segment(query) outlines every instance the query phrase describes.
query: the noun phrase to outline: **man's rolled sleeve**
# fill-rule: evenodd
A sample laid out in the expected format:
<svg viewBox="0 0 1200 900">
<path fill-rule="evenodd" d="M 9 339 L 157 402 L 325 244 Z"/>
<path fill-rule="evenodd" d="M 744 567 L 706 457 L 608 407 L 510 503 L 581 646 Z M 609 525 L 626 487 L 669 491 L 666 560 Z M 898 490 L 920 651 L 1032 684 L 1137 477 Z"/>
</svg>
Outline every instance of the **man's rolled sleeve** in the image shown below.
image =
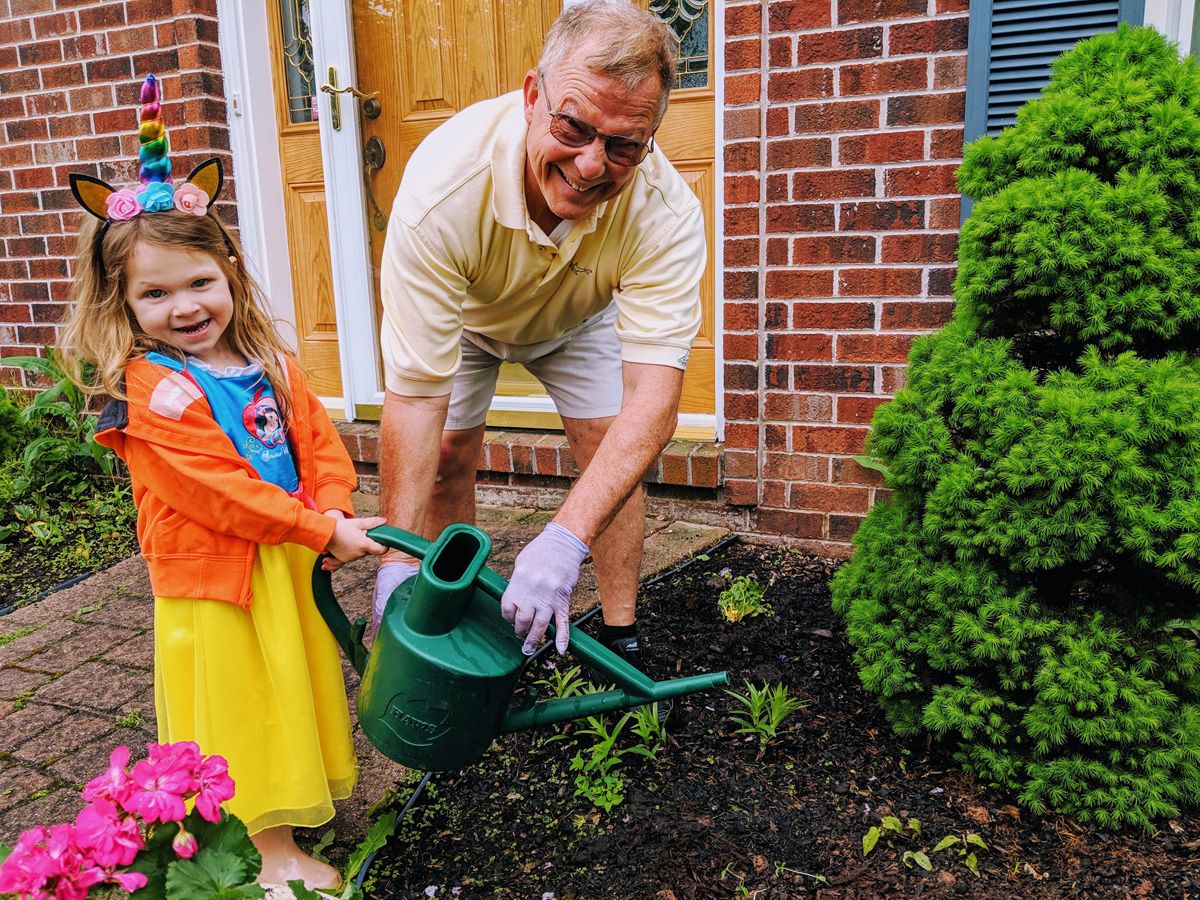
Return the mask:
<svg viewBox="0 0 1200 900">
<path fill-rule="evenodd" d="M 701 325 L 700 280 L 705 268 L 707 252 L 702 209 L 697 205 L 655 235 L 644 252 L 623 275 L 618 290 L 614 292 L 618 313 L 615 329 L 621 344 L 621 357 L 624 362 L 664 365 L 684 369 L 693 343 Z"/>
<path fill-rule="evenodd" d="M 442 396 L 450 393 L 453 378 L 461 359 L 459 344 L 462 331 L 462 306 L 467 287 L 467 280 L 421 237 L 419 228 L 392 214 L 382 259 L 381 286 L 383 317 L 380 340 L 387 389 L 394 393 L 410 396 Z"/>
</svg>

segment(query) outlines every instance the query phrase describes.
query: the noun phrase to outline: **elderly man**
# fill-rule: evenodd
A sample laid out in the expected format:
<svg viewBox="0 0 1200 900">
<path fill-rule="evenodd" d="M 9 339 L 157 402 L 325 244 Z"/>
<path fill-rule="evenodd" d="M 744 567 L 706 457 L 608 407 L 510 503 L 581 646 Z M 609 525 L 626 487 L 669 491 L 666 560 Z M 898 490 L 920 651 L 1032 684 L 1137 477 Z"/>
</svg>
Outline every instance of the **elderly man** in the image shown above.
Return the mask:
<svg viewBox="0 0 1200 900">
<path fill-rule="evenodd" d="M 521 91 L 467 107 L 433 132 L 409 160 L 391 214 L 382 268 L 383 323 L 381 336 L 387 386 L 381 440 L 382 510 L 391 524 L 434 538 L 449 523 L 474 521 L 476 465 L 501 362 L 520 362 L 540 380 L 555 403 L 581 474 L 552 520 L 519 554 L 501 610 L 532 654 L 553 619 L 559 652 L 567 648 L 569 603 L 583 560 L 594 556 L 604 621 L 599 638 L 635 665 L 640 664 L 635 607 L 646 507 L 640 480 L 674 432 L 684 370 L 700 322 L 699 285 L 706 251 L 700 203 L 653 142 L 674 80 L 673 42 L 666 27 L 625 0 L 589 0 L 566 8 L 550 29 L 537 70 L 528 72 Z M 375 598 L 377 614 L 396 585 L 416 571 L 401 554 L 391 553 L 380 567 Z"/>
</svg>

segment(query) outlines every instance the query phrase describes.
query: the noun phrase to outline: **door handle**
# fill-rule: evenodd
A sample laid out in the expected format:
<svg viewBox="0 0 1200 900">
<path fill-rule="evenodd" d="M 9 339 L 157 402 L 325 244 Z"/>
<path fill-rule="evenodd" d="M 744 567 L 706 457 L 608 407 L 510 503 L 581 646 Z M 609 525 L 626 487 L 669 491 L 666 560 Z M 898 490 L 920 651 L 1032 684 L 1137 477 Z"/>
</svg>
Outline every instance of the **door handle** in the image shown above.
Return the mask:
<svg viewBox="0 0 1200 900">
<path fill-rule="evenodd" d="M 386 229 L 387 219 L 375 199 L 372 186 L 372 177 L 375 172 L 382 168 L 386 160 L 386 150 L 383 142 L 379 137 L 373 136 L 365 144 L 363 154 L 364 168 L 363 172 L 365 192 L 371 211 L 371 219 L 374 229 L 382 231 Z"/>
<path fill-rule="evenodd" d="M 374 102 L 377 108 L 378 92 L 364 93 L 352 85 L 338 87 L 337 68 L 331 65 L 328 69 L 328 81 L 320 86 L 320 90 L 330 95 L 331 125 L 334 130 L 341 130 L 340 94 L 347 93 L 368 102 Z"/>
</svg>

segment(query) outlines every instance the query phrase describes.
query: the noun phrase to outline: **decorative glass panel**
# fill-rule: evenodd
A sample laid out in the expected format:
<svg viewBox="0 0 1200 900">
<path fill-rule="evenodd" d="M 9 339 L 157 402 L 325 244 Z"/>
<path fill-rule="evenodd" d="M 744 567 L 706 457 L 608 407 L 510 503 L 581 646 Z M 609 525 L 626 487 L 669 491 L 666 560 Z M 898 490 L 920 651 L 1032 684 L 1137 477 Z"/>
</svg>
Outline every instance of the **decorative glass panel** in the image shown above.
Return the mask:
<svg viewBox="0 0 1200 900">
<path fill-rule="evenodd" d="M 315 121 L 315 80 L 308 0 L 279 0 L 281 12 L 281 35 L 287 89 L 289 121 L 293 124 L 301 124 Z"/>
<path fill-rule="evenodd" d="M 707 87 L 709 79 L 709 0 L 650 0 L 649 9 L 671 29 L 679 45 L 679 71 L 677 88 Z"/>
</svg>

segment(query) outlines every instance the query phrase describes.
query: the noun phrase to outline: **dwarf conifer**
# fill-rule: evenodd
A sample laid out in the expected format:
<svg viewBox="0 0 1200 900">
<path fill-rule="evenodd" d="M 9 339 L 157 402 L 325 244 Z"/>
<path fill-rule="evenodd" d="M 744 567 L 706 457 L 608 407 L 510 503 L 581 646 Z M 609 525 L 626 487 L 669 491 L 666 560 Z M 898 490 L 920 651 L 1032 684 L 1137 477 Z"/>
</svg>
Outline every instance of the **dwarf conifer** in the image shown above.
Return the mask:
<svg viewBox="0 0 1200 900">
<path fill-rule="evenodd" d="M 892 499 L 873 508 L 855 539 L 856 553 L 834 581 L 834 607 L 844 616 L 863 684 L 877 695 L 898 733 L 929 732 L 952 745 L 960 763 L 986 781 L 1012 790 L 1033 811 L 1056 809 L 1108 827 L 1151 824 L 1200 800 L 1200 260 L 1200 67 L 1150 28 L 1126 27 L 1085 41 L 1055 61 L 1050 86 L 1020 110 L 1015 126 L 967 147 L 958 185 L 976 203 L 961 232 L 954 320 L 912 347 L 905 389 L 875 415 L 867 447 L 887 464 Z"/>
</svg>

